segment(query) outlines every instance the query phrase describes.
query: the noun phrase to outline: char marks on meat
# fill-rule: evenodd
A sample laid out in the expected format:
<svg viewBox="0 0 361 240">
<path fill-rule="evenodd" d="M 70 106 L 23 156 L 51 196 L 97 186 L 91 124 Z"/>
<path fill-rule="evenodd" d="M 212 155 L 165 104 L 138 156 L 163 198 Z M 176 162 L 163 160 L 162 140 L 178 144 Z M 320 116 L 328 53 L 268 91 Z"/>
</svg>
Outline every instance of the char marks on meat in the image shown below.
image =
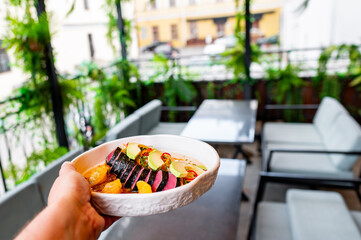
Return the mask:
<svg viewBox="0 0 361 240">
<path fill-rule="evenodd" d="M 110 167 L 114 167 L 113 166 L 115 162 L 118 157 L 118 156 L 121 152 L 121 148 L 117 147 L 113 152 L 112 155 L 107 163 Z M 108 156 L 107 159 L 108 161 Z"/>
<path fill-rule="evenodd" d="M 124 184 L 127 180 L 130 175 L 136 164 L 136 162 L 134 161 L 130 161 L 126 168 L 126 169 L 120 179 L 121 183 Z"/>
<path fill-rule="evenodd" d="M 149 169 L 145 169 L 143 168 L 142 172 L 141 172 L 139 177 L 137 181 L 145 181 L 146 183 L 146 178 L 147 178 L 150 172 L 150 170 Z M 137 189 L 136 183 L 132 183 L 135 184 L 133 187 L 133 191 L 138 191 L 138 187 Z"/>
<path fill-rule="evenodd" d="M 140 165 L 136 165 L 130 176 L 126 182 L 125 183 L 124 188 L 130 189 L 135 181 L 139 178 L 139 175 L 140 171 L 144 168 Z"/>
<path fill-rule="evenodd" d="M 162 172 L 162 179 L 156 191 L 158 192 L 163 190 L 166 185 L 167 185 L 168 179 L 168 172 L 164 171 L 160 171 Z"/>
<path fill-rule="evenodd" d="M 152 170 L 150 170 L 150 171 L 149 177 L 147 182 L 151 187 L 153 185 L 157 172 Z"/>
</svg>

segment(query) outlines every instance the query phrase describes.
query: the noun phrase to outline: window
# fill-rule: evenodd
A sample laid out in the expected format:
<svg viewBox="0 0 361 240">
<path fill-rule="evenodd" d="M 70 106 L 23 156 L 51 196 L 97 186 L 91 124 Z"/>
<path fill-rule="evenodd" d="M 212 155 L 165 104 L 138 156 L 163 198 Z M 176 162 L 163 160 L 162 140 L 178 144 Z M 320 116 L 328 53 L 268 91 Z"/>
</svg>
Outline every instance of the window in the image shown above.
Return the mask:
<svg viewBox="0 0 361 240">
<path fill-rule="evenodd" d="M 141 29 L 141 37 L 142 39 L 146 39 L 147 37 L 147 29 L 144 25 Z"/>
<path fill-rule="evenodd" d="M 10 71 L 9 60 L 8 56 L 4 48 L 2 48 L 2 40 L 0 40 L 0 73 L 3 72 Z"/>
<path fill-rule="evenodd" d="M 90 56 L 93 60 L 95 53 L 95 52 L 93 44 L 92 34 L 88 34 L 88 41 L 90 53 Z"/>
<path fill-rule="evenodd" d="M 195 21 L 191 21 L 190 24 L 190 35 L 192 39 L 194 39 L 198 37 L 198 35 L 197 22 Z"/>
<path fill-rule="evenodd" d="M 171 7 L 175 7 L 176 5 L 176 0 L 169 0 L 169 6 Z"/>
<path fill-rule="evenodd" d="M 84 0 L 84 9 L 86 10 L 90 9 L 89 8 L 88 0 Z"/>
<path fill-rule="evenodd" d="M 171 39 L 173 40 L 178 39 L 178 31 L 177 26 L 178 25 L 175 24 L 171 25 Z"/>
<path fill-rule="evenodd" d="M 158 26 L 154 26 L 152 27 L 153 37 L 153 41 L 156 42 L 154 41 L 159 41 L 159 30 Z"/>
<path fill-rule="evenodd" d="M 189 0 L 189 5 L 195 5 L 196 4 L 196 0 Z"/>
<path fill-rule="evenodd" d="M 226 23 L 223 22 L 215 24 L 217 25 L 217 37 L 221 37 L 224 36 L 225 24 Z"/>
</svg>

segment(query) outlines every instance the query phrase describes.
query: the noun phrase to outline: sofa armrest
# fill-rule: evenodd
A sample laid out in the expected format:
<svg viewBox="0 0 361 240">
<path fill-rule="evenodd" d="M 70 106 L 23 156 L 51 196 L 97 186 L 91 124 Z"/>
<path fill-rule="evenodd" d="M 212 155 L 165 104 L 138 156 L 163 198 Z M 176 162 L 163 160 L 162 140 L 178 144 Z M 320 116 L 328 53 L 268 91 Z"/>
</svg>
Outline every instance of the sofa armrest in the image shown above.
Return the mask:
<svg viewBox="0 0 361 240">
<path fill-rule="evenodd" d="M 273 154 L 273 153 L 277 152 L 290 153 L 304 153 L 323 154 L 335 154 L 354 155 L 361 155 L 361 151 L 337 151 L 319 150 L 300 149 L 272 149 L 269 151 L 269 155 L 267 159 L 267 164 L 266 171 L 269 172 L 270 170 L 270 166 Z"/>
<path fill-rule="evenodd" d="M 310 110 L 317 109 L 319 105 L 317 104 L 281 104 L 268 104 L 263 108 L 266 110 Z"/>
<path fill-rule="evenodd" d="M 351 188 L 361 185 L 361 179 L 359 178 L 349 179 L 351 178 L 322 178 L 310 176 L 306 176 L 302 174 L 290 173 L 269 172 L 261 171 L 259 175 L 258 190 L 257 188 L 256 198 L 253 207 L 253 212 L 249 229 L 248 235 L 248 239 L 252 238 L 255 226 L 255 222 L 259 204 L 262 200 L 265 192 L 266 184 L 269 183 L 287 184 L 300 185 L 304 185 L 318 187 L 341 187 L 345 188 L 346 184 Z"/>
<path fill-rule="evenodd" d="M 162 106 L 161 109 L 163 111 L 169 111 L 186 112 L 194 112 L 198 109 L 197 108 L 196 106 Z"/>
<path fill-rule="evenodd" d="M 331 182 L 338 183 L 342 183 L 361 184 L 361 179 L 359 178 L 350 179 L 352 178 L 330 178 L 320 177 L 306 176 L 302 174 L 294 173 L 287 173 L 271 172 L 267 172 L 261 171 L 260 174 L 261 179 L 265 182 L 281 183 L 292 184 L 299 184 L 300 182 L 305 183 L 309 183 L 309 185 L 316 185 L 320 186 L 320 183 L 327 183 Z M 329 185 L 328 183 L 327 186 Z"/>
<path fill-rule="evenodd" d="M 288 110 L 317 110 L 319 106 L 318 104 L 266 104 L 264 107 L 263 115 L 262 116 L 264 122 L 267 118 L 268 114 L 268 112 L 274 110 L 279 110 L 283 111 Z M 268 111 L 266 110 L 270 110 Z"/>
</svg>

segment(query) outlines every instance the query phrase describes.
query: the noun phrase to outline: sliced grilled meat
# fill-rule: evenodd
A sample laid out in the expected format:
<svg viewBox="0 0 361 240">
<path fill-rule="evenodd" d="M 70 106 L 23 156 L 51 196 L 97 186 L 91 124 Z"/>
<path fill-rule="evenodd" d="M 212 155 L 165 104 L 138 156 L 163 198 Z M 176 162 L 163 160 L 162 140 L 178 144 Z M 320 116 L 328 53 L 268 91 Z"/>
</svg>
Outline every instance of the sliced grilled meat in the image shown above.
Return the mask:
<svg viewBox="0 0 361 240">
<path fill-rule="evenodd" d="M 117 147 L 113 152 L 113 154 L 109 159 L 109 161 L 107 161 L 108 166 L 113 167 L 115 161 L 118 157 L 121 152 L 121 148 Z M 107 160 L 109 156 L 110 155 L 108 155 Z"/>
<path fill-rule="evenodd" d="M 168 181 L 166 185 L 163 189 L 163 191 L 175 188 L 177 184 L 177 178 L 170 172 L 168 172 L 169 176 L 168 174 Z"/>
<path fill-rule="evenodd" d="M 126 169 L 120 179 L 121 183 L 123 184 L 127 181 L 136 165 L 137 165 L 135 161 L 130 161 L 126 168 Z"/>
<path fill-rule="evenodd" d="M 150 170 L 149 176 L 147 180 L 146 178 L 146 182 L 151 186 L 153 185 L 157 172 L 153 170 Z"/>
<path fill-rule="evenodd" d="M 157 192 L 162 191 L 167 184 L 168 180 L 168 172 L 164 171 L 160 171 L 162 172 L 162 179 L 157 189 Z"/>
<path fill-rule="evenodd" d="M 128 179 L 125 183 L 124 188 L 130 189 L 131 188 L 132 188 L 134 182 L 139 178 L 139 174 L 142 169 L 142 166 L 140 165 L 136 165 L 134 169 Z"/>
<path fill-rule="evenodd" d="M 138 191 L 138 189 L 136 185 L 137 184 L 135 183 L 139 181 L 145 181 L 146 183 L 146 179 L 150 172 L 150 170 L 148 169 L 143 168 L 143 169 L 140 173 L 139 178 L 136 180 L 137 181 L 132 184 L 134 184 L 134 186 L 132 186 L 133 191 Z"/>
<path fill-rule="evenodd" d="M 115 173 L 118 177 L 119 179 L 120 177 L 125 170 L 129 162 L 124 160 L 125 159 L 119 159 L 118 157 L 117 164 L 118 162 L 117 166 L 115 163 L 114 165 L 116 165 L 115 167 L 113 166 L 113 167 L 110 171 L 110 173 Z"/>
<path fill-rule="evenodd" d="M 114 163 L 110 170 L 110 173 L 114 173 L 118 175 L 120 175 L 126 166 L 123 165 L 125 165 L 130 161 L 128 157 L 122 152 L 121 151 Z"/>
<path fill-rule="evenodd" d="M 157 171 L 153 184 L 151 185 L 153 193 L 154 192 L 156 192 L 158 188 L 162 181 L 162 175 L 163 175 L 161 170 Z"/>
</svg>

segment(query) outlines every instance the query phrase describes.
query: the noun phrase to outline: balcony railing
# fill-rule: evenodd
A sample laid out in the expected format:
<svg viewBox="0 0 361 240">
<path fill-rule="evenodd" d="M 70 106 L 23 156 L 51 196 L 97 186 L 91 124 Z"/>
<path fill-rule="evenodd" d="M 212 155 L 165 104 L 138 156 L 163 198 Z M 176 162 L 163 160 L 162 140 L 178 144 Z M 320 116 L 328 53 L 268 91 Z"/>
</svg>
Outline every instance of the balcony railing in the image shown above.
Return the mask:
<svg viewBox="0 0 361 240">
<path fill-rule="evenodd" d="M 0 117 L 0 155 L 1 169 L 6 170 L 7 174 L 1 173 L 3 180 L 5 175 L 13 175 L 13 180 L 8 182 L 9 187 L 13 186 L 16 181 L 14 179 L 16 168 L 25 168 L 27 165 L 27 160 L 31 154 L 44 148 L 47 144 L 56 142 L 54 134 L 52 130 L 53 125 L 51 117 L 42 114 L 29 116 L 19 112 L 16 101 L 23 96 L 20 96 L 0 102 L 0 108 L 3 113 Z M 233 79 L 233 71 L 225 66 L 226 59 L 219 55 L 192 55 L 190 56 L 178 56 L 168 60 L 169 72 L 166 74 L 182 74 L 189 73 L 193 82 L 208 82 L 213 81 L 226 82 Z M 268 67 L 272 67 L 276 69 L 281 69 L 290 64 L 300 64 L 302 67 L 301 76 L 306 77 L 311 77 L 317 75 L 318 59 L 320 54 L 324 48 L 307 48 L 309 49 L 278 50 L 263 51 L 260 57 L 262 59 L 261 63 L 253 63 L 251 67 L 251 75 L 257 81 L 263 80 L 266 74 L 264 69 Z M 79 86 L 84 95 L 84 99 L 78 100 L 70 106 L 66 118 L 71 148 L 77 147 L 85 142 L 79 142 L 79 134 L 84 133 L 84 128 L 94 115 L 94 98 L 96 93 L 88 89 L 96 88 L 99 83 L 90 80 L 88 74 L 78 74 L 71 76 L 65 76 L 64 78 L 79 81 Z M 137 67 L 141 81 L 146 82 L 153 78 L 153 81 L 161 83 L 167 79 L 168 75 L 161 75 L 156 78 L 153 77 L 159 67 L 159 63 L 155 62 L 150 59 L 138 59 L 130 61 Z M 328 69 L 332 72 L 345 72 L 349 63 L 347 57 L 342 56 L 337 59 L 332 59 L 329 63 L 330 67 Z M 107 122 L 108 126 L 112 126 L 125 116 L 108 115 Z M 115 63 L 99 68 L 106 73 L 113 73 L 118 70 Z M 43 167 L 40 163 L 33 171 L 35 172 Z M 0 186 L 0 192 L 5 190 Z M 269 97 L 269 95 L 264 95 L 260 97 Z M 271 102 L 265 99 L 264 102 Z"/>
</svg>

